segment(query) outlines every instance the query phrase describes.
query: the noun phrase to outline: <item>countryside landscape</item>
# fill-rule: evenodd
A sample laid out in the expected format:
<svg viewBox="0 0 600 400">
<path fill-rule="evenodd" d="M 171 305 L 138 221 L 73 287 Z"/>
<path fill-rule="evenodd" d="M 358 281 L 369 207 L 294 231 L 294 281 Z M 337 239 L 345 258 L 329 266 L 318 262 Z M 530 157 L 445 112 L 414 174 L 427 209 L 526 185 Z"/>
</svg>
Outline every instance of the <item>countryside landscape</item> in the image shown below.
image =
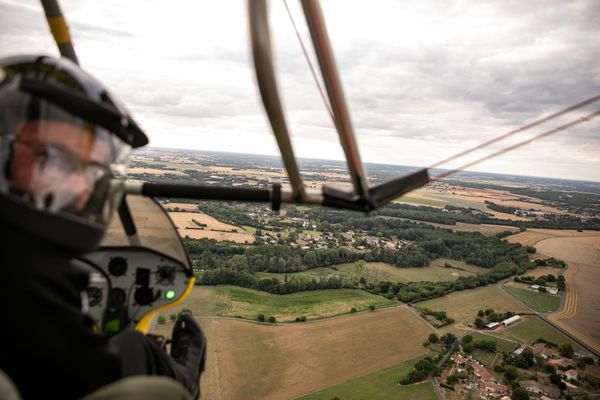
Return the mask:
<svg viewBox="0 0 600 400">
<path fill-rule="evenodd" d="M 188 312 L 198 319 L 208 338 L 207 368 L 202 377 L 202 395 L 211 399 L 524 399 L 528 398 L 579 399 L 600 396 L 600 296 L 600 183 L 465 172 L 448 179 L 437 180 L 368 215 L 295 204 L 275 213 L 260 204 L 160 199 L 185 242 L 198 282 L 184 303 L 162 313 L 155 332 L 168 335 L 178 312 Z M 289 183 L 277 157 L 152 148 L 134 153 L 130 166 L 129 179 L 263 188 L 274 182 Z M 350 183 L 344 162 L 300 159 L 307 187 Z M 415 168 L 378 164 L 366 164 L 371 185 L 411 171 Z"/>
</svg>

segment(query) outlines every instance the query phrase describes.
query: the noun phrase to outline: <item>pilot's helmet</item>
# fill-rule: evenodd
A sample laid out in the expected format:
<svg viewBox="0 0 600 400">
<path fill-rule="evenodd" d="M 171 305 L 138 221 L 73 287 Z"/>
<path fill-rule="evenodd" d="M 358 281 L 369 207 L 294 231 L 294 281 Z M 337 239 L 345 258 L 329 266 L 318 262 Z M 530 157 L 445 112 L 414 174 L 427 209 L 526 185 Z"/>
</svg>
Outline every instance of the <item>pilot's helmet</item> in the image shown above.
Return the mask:
<svg viewBox="0 0 600 400">
<path fill-rule="evenodd" d="M 79 251 L 89 251 L 98 245 L 111 218 L 121 201 L 128 157 L 132 147 L 144 146 L 149 140 L 122 105 L 95 79 L 68 60 L 44 56 L 19 56 L 0 59 L 0 219 L 57 245 Z"/>
</svg>

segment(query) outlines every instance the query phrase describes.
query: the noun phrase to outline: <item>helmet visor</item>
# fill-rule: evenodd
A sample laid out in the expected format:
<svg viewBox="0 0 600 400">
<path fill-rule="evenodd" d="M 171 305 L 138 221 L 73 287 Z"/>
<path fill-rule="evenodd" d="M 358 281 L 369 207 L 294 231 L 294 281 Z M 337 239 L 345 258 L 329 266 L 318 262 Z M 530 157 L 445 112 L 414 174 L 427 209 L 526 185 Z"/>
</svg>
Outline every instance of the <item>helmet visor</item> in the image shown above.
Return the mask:
<svg viewBox="0 0 600 400">
<path fill-rule="evenodd" d="M 66 213 L 92 223 L 107 225 L 122 196 L 122 186 L 115 177 L 124 176 L 126 168 L 125 163 L 131 147 L 105 129 L 74 116 L 46 101 L 21 93 L 22 101 L 13 102 L 12 115 L 3 120 L 10 124 L 0 127 L 0 148 L 2 164 L 0 168 L 0 191 L 27 203 L 38 210 L 53 213 Z"/>
</svg>

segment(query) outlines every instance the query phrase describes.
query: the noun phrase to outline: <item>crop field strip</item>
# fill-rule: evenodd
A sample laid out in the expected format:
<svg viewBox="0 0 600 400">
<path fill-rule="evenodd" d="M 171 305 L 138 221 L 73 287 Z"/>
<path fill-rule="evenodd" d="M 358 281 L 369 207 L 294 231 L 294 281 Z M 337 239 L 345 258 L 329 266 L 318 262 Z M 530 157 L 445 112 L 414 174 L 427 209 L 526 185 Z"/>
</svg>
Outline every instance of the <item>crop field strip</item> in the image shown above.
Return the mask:
<svg viewBox="0 0 600 400">
<path fill-rule="evenodd" d="M 233 399 L 270 399 L 293 398 L 389 367 L 427 352 L 420 344 L 431 331 L 424 322 L 404 308 L 394 308 L 375 313 L 362 313 L 331 320 L 320 321 L 309 324 L 265 325 L 250 324 L 242 321 L 210 319 L 202 319 L 202 325 L 211 324 L 214 337 L 208 337 L 209 341 L 217 341 L 215 353 L 209 359 L 206 375 L 218 376 L 218 392 L 205 393 L 208 398 Z"/>
<path fill-rule="evenodd" d="M 409 360 L 395 366 L 378 371 L 373 373 L 349 380 L 341 384 L 337 385 L 300 397 L 298 400 L 329 400 L 335 397 L 346 400 L 360 400 L 364 399 L 375 400 L 436 400 L 437 398 L 434 391 L 429 382 L 423 382 L 415 384 L 403 386 L 398 384 L 399 377 L 406 375 L 417 361 L 425 357 L 422 356 L 415 359 Z"/>
</svg>

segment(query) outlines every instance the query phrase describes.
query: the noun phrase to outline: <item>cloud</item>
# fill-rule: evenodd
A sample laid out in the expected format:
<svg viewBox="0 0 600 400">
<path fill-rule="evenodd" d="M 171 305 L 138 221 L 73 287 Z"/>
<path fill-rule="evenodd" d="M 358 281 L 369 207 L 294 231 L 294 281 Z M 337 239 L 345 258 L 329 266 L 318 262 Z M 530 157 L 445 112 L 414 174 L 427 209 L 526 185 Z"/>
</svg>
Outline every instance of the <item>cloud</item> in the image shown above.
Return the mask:
<svg viewBox="0 0 600 400">
<path fill-rule="evenodd" d="M 487 1 L 428 1 L 412 2 L 381 0 L 375 4 L 346 0 L 322 1 L 323 10 L 364 161 L 425 166 L 591 96 L 600 93 L 600 46 L 596 45 L 600 30 L 600 8 L 594 0 L 567 2 L 556 0 L 542 3 Z M 256 85 L 248 44 L 245 2 L 196 2 L 184 5 L 159 0 L 145 1 L 143 14 L 137 2 L 62 0 L 82 64 L 122 98 L 151 137 L 153 145 L 278 154 Z M 306 157 L 343 158 L 338 138 L 317 90 L 282 3 L 270 2 L 271 29 L 279 88 L 298 155 Z M 592 121 L 476 167 L 486 171 L 599 180 L 600 121 Z M 0 28 L 0 53 L 37 52 L 56 54 L 40 6 L 9 0 L 0 4 L 3 22 Z M 506 146 L 600 108 L 599 104 L 512 139 Z M 312 47 L 299 4 L 288 2 L 313 60 Z"/>
</svg>

